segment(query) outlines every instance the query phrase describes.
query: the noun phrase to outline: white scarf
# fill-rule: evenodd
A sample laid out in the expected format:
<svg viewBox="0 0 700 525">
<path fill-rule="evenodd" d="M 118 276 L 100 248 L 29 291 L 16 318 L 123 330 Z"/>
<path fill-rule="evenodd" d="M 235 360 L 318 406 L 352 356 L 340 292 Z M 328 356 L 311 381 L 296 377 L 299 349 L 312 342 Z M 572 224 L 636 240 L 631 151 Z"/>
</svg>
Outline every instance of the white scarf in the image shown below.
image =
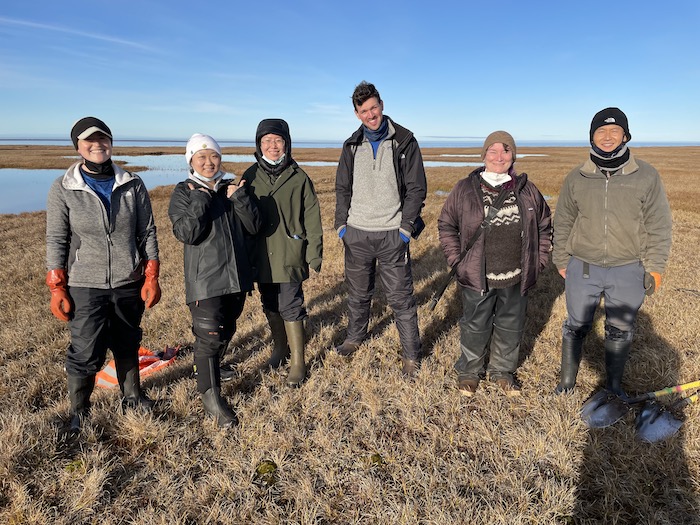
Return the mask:
<svg viewBox="0 0 700 525">
<path fill-rule="evenodd" d="M 490 185 L 495 188 L 505 183 L 509 182 L 512 178 L 510 174 L 506 173 L 498 173 L 483 171 L 480 176 Z"/>
<path fill-rule="evenodd" d="M 280 158 L 279 159 L 275 161 L 271 160 L 264 155 L 262 155 L 262 158 L 269 164 L 273 166 L 276 166 L 280 164 L 284 161 L 286 154 L 282 154 Z"/>
</svg>

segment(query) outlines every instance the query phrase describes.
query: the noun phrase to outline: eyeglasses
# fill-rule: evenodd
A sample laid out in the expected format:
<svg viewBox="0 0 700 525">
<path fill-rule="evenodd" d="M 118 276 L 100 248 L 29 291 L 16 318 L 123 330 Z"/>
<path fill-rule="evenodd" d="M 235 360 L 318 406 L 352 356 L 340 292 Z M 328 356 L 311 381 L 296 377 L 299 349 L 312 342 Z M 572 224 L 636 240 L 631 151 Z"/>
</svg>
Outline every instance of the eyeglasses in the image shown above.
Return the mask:
<svg viewBox="0 0 700 525">
<path fill-rule="evenodd" d="M 278 138 L 274 139 L 270 138 L 263 138 L 260 143 L 266 146 L 274 145 L 279 146 L 284 146 L 285 142 L 284 139 Z"/>
</svg>

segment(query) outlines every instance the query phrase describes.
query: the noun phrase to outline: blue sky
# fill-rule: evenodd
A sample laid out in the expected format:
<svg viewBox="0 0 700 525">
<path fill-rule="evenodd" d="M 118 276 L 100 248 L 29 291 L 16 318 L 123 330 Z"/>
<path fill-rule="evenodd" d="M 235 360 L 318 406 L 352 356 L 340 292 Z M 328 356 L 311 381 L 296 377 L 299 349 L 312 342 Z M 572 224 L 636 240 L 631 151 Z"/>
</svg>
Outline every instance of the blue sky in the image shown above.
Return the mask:
<svg viewBox="0 0 700 525">
<path fill-rule="evenodd" d="M 592 115 L 606 106 L 618 106 L 628 115 L 633 141 L 700 141 L 700 2 L 689 0 L 671 2 L 627 1 L 548 2 L 390 1 L 367 3 L 301 0 L 241 2 L 120 1 L 96 2 L 35 0 L 31 2 L 4 2 L 0 10 L 0 137 L 66 137 L 74 120 L 89 114 L 105 119 L 117 138 L 165 138 L 186 140 L 193 132 L 209 133 L 218 139 L 252 139 L 259 120 L 276 116 L 289 121 L 293 140 L 343 140 L 359 125 L 349 99 L 355 84 L 364 79 L 376 84 L 384 100 L 385 112 L 425 141 L 454 137 L 477 141 L 496 129 L 508 130 L 520 141 L 586 140 Z"/>
</svg>

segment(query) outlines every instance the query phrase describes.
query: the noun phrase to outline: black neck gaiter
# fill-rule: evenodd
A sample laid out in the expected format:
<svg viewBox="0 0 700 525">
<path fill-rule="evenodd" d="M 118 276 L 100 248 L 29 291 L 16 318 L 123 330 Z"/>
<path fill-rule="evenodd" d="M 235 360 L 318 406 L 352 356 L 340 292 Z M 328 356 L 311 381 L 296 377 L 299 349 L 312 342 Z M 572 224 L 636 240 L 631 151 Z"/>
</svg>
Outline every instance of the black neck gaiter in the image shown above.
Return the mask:
<svg viewBox="0 0 700 525">
<path fill-rule="evenodd" d="M 113 165 L 111 159 L 105 162 L 100 164 L 94 163 L 83 158 L 83 165 L 88 171 L 90 176 L 98 180 L 105 180 L 111 178 L 115 176 Z"/>
<path fill-rule="evenodd" d="M 625 142 L 611 152 L 605 152 L 592 144 L 590 155 L 591 160 L 602 170 L 615 171 L 624 166 L 629 161 L 630 153 Z"/>
</svg>

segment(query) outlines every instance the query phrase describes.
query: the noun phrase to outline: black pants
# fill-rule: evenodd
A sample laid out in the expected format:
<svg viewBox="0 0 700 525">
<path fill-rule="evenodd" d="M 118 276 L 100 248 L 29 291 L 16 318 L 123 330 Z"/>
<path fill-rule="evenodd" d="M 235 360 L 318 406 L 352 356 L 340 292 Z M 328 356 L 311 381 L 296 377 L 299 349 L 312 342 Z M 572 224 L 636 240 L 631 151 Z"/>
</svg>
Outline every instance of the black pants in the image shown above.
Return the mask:
<svg viewBox="0 0 700 525">
<path fill-rule="evenodd" d="M 404 357 L 415 359 L 419 356 L 421 347 L 418 325 L 417 308 L 414 296 L 409 245 L 400 238 L 398 230 L 378 232 L 368 232 L 348 226 L 343 239 L 345 246 L 345 276 L 348 289 L 348 326 L 346 340 L 359 343 L 366 337 L 369 323 L 371 300 L 375 290 L 375 280 L 378 266 L 379 275 L 389 304 L 393 311 L 403 350 Z"/>
<path fill-rule="evenodd" d="M 192 330 L 195 337 L 194 360 L 198 392 L 204 393 L 211 388 L 220 387 L 220 360 L 223 356 L 230 341 L 236 330 L 236 323 L 242 312 L 246 296 L 244 292 L 219 296 L 188 303 L 191 312 L 193 323 Z"/>
<path fill-rule="evenodd" d="M 191 313 L 193 322 L 192 329 L 195 339 L 195 353 L 203 357 L 222 357 L 228 344 L 235 333 L 238 319 L 242 312 L 244 306 L 246 293 L 234 293 L 210 298 L 192 302 L 188 305 Z"/>
<path fill-rule="evenodd" d="M 485 294 L 460 287 L 463 301 L 463 315 L 460 321 L 460 339 L 461 355 L 454 366 L 460 378 L 477 379 L 484 370 L 485 359 L 489 348 L 490 352 L 488 368 L 490 378 L 494 380 L 511 376 L 517 367 L 521 339 L 524 326 L 527 303 L 527 297 L 520 294 L 520 283 L 508 288 L 490 290 Z"/>
<path fill-rule="evenodd" d="M 113 289 L 105 289 L 69 287 L 69 292 L 75 306 L 74 315 L 69 322 L 71 341 L 66 357 L 66 370 L 68 375 L 79 377 L 88 377 L 96 374 L 105 363 L 107 350 L 111 349 L 115 359 L 127 369 L 138 365 L 138 352 L 142 337 L 140 323 L 145 307 L 140 295 L 141 281 Z"/>
<path fill-rule="evenodd" d="M 307 319 L 308 315 L 304 303 L 304 295 L 301 282 L 291 282 L 289 283 L 258 283 L 258 289 L 261 295 L 261 301 L 265 310 L 280 314 L 283 320 L 290 322 L 298 321 Z"/>
</svg>

